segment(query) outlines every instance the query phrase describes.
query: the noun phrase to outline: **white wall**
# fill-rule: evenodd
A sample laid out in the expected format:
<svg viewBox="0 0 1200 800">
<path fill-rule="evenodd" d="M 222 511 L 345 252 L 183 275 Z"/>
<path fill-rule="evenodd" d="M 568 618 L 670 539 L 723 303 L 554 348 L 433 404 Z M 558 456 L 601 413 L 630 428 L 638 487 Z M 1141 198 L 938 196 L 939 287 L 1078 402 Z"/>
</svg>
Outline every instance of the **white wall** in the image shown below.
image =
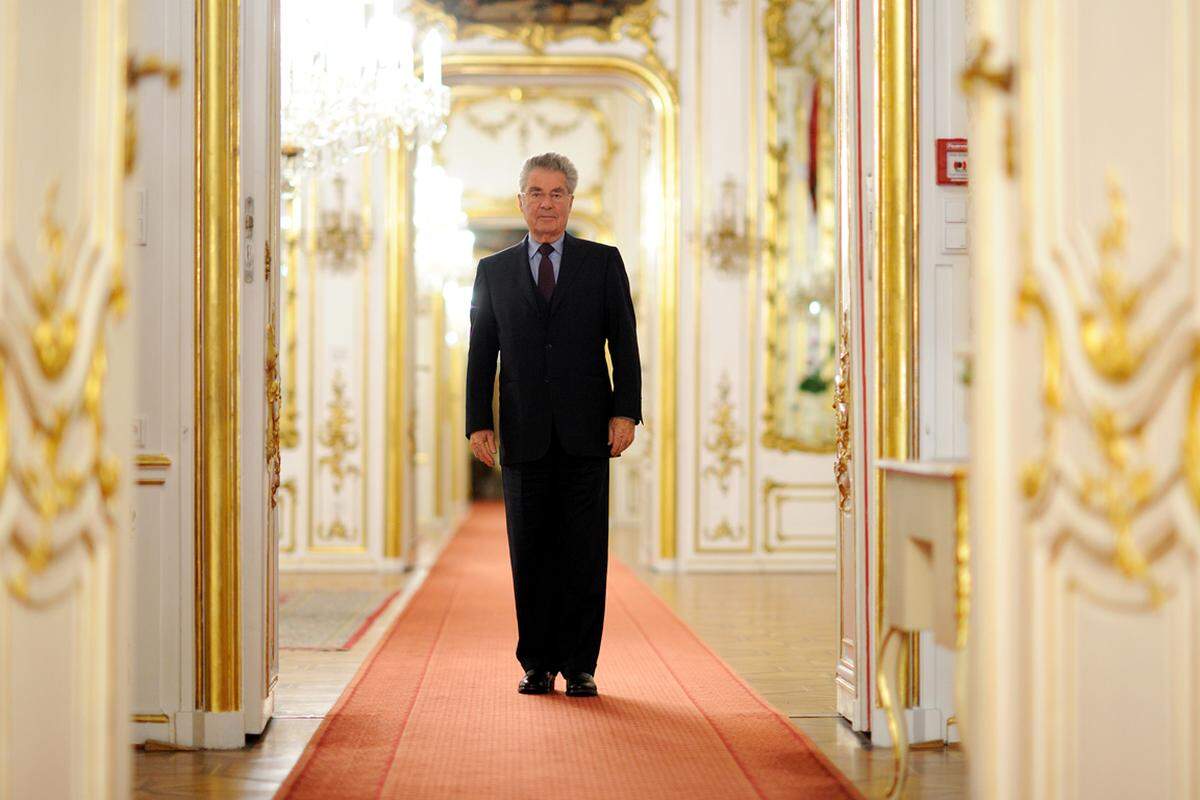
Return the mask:
<svg viewBox="0 0 1200 800">
<path fill-rule="evenodd" d="M 966 0 L 920 0 L 920 153 L 919 334 L 919 436 L 922 459 L 964 458 L 968 455 L 967 397 L 962 378 L 966 365 L 963 357 L 970 342 L 970 268 L 969 247 L 958 247 L 957 236 L 967 237 L 968 221 L 960 221 L 968 210 L 968 186 L 938 184 L 935 145 L 938 138 L 967 138 L 967 104 L 957 79 L 966 63 Z"/>
</svg>

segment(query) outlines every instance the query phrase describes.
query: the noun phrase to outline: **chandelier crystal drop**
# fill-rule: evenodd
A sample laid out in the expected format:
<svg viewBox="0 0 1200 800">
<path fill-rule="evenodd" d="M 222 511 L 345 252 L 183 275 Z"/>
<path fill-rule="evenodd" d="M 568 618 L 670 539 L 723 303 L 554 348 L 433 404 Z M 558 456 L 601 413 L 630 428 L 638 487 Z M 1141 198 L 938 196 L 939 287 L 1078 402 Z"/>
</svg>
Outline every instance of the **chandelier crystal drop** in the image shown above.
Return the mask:
<svg viewBox="0 0 1200 800">
<path fill-rule="evenodd" d="M 422 78 L 416 77 L 414 43 L 416 29 L 407 13 L 396 14 L 392 0 L 339 0 L 284 0 L 282 138 L 291 168 L 309 172 L 322 172 L 341 165 L 351 157 L 387 144 L 393 136 L 402 135 L 407 143 L 418 145 L 441 140 L 450 103 L 450 89 L 441 82 L 442 39 L 437 29 L 426 32 L 421 43 Z"/>
</svg>

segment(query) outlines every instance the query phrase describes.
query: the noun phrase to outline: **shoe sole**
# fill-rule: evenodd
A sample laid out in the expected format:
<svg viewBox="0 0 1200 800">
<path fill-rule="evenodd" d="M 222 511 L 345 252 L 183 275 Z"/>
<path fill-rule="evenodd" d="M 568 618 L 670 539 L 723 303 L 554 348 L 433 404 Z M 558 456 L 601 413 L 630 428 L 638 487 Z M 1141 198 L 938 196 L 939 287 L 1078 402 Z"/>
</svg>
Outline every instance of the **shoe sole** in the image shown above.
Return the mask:
<svg viewBox="0 0 1200 800">
<path fill-rule="evenodd" d="M 598 695 L 598 691 L 594 689 L 588 690 L 573 690 L 569 689 L 564 693 L 568 696 L 573 697 L 593 697 Z"/>
</svg>

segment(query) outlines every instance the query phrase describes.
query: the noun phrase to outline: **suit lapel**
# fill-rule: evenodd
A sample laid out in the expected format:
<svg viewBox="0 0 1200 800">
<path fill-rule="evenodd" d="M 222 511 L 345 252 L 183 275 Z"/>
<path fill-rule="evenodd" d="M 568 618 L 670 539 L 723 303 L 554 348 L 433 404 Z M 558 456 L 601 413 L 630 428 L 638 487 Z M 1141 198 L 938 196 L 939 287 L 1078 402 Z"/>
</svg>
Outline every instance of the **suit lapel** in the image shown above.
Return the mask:
<svg viewBox="0 0 1200 800">
<path fill-rule="evenodd" d="M 549 312 L 553 314 L 561 305 L 566 294 L 577 277 L 581 269 L 584 259 L 579 240 L 569 234 L 565 234 L 564 238 L 558 278 L 551 299 Z"/>
<path fill-rule="evenodd" d="M 518 291 L 539 315 L 546 315 L 545 300 L 536 293 L 529 264 L 527 240 L 523 239 L 514 249 L 513 272 Z"/>
</svg>

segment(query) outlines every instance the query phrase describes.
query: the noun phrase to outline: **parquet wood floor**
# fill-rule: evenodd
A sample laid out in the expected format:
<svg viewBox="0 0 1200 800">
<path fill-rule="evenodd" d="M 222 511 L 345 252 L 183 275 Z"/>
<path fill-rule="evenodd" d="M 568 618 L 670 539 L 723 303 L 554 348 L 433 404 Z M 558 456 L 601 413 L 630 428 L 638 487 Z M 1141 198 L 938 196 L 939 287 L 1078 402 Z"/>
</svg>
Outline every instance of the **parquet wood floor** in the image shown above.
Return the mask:
<svg viewBox="0 0 1200 800">
<path fill-rule="evenodd" d="M 785 713 L 868 795 L 880 797 L 891 779 L 891 750 L 874 750 L 836 715 L 833 671 L 836 634 L 835 578 L 831 575 L 763 574 L 656 574 L 641 569 L 640 575 L 708 644 L 770 702 Z M 275 720 L 243 750 L 220 752 L 138 752 L 135 756 L 135 797 L 139 799 L 189 797 L 270 798 L 355 670 L 402 608 L 395 601 L 351 651 L 283 651 Z M 966 796 L 965 759 L 959 749 L 914 752 L 907 797 L 939 800 Z M 411 590 L 414 575 L 373 576 L 320 574 L 282 575 L 280 587 L 364 585 L 364 580 L 385 589 Z M 632 564 L 628 537 L 614 536 L 614 549 Z M 514 663 L 514 682 L 520 676 Z"/>
</svg>

